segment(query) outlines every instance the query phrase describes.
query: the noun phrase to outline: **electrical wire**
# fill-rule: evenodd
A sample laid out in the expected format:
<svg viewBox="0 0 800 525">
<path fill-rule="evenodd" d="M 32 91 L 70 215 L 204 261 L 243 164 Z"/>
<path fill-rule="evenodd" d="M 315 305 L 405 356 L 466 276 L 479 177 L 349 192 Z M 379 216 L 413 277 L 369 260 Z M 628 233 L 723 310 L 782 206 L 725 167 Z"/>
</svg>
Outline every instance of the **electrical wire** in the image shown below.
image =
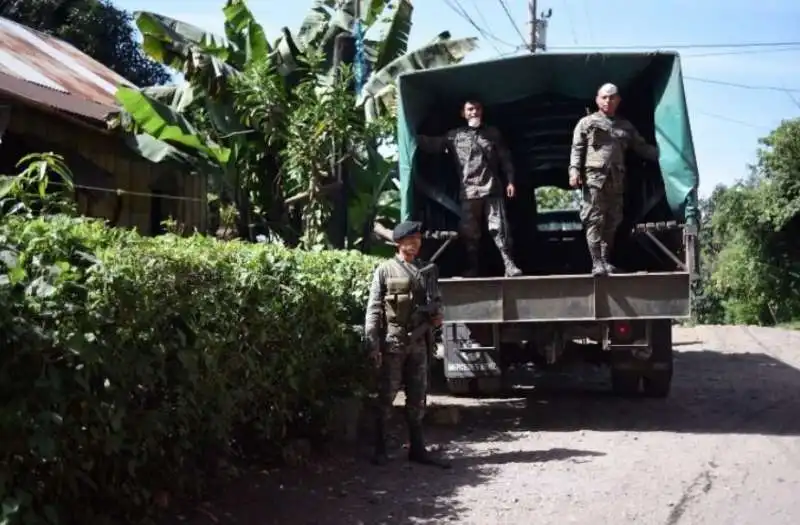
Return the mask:
<svg viewBox="0 0 800 525">
<path fill-rule="evenodd" d="M 587 24 L 586 25 L 589 36 L 590 41 L 594 43 L 594 36 L 592 26 L 592 18 L 589 11 L 588 6 L 588 0 L 580 0 L 580 2 L 587 20 Z"/>
<path fill-rule="evenodd" d="M 68 184 L 56 181 L 52 181 L 47 184 L 65 187 L 71 187 L 77 189 L 81 189 L 109 193 L 113 193 L 119 195 L 127 195 L 141 197 L 159 198 L 171 200 L 194 202 L 205 202 L 205 199 L 175 195 L 161 194 L 146 192 L 141 192 L 126 190 L 119 188 L 114 188 L 100 187 L 77 184 Z"/>
<path fill-rule="evenodd" d="M 765 49 L 757 49 L 737 51 L 702 53 L 682 54 L 681 58 L 701 58 L 706 57 L 729 56 L 741 55 L 758 54 L 765 54 L 785 52 L 795 52 L 800 51 L 800 47 L 779 47 L 781 48 Z"/>
<path fill-rule="evenodd" d="M 800 46 L 800 41 L 789 41 L 787 42 L 764 42 L 742 43 L 736 43 L 692 44 L 630 45 L 596 46 L 548 46 L 552 49 L 574 50 L 595 49 L 600 48 L 604 50 L 635 50 L 648 48 L 691 49 L 737 48 L 762 48 L 771 47 Z"/>
<path fill-rule="evenodd" d="M 444 3 L 455 13 L 466 21 L 486 39 L 490 41 L 490 43 L 499 54 L 501 52 L 492 41 L 510 47 L 516 47 L 515 44 L 512 44 L 498 37 L 489 31 L 480 26 L 474 20 L 467 12 L 458 0 L 443 0 Z"/>
<path fill-rule="evenodd" d="M 478 0 L 470 0 L 474 8 L 482 22 L 489 32 L 491 24 L 488 21 L 488 20 L 484 15 L 478 4 Z M 498 54 L 498 55 L 502 54 L 498 47 L 492 43 L 491 45 L 494 47 Z M 466 10 L 462 6 L 462 9 Z"/>
<path fill-rule="evenodd" d="M 706 83 L 751 90 L 774 91 L 789 93 L 800 93 L 800 89 L 765 85 L 755 85 L 738 83 L 712 79 L 689 76 L 684 75 L 683 79 L 692 81 Z"/>
<path fill-rule="evenodd" d="M 574 44 L 577 45 L 579 44 L 577 34 L 575 22 L 575 18 L 573 14 L 572 10 L 570 6 L 569 0 L 563 0 L 564 7 L 567 13 L 567 21 L 569 25 L 573 40 Z"/>
<path fill-rule="evenodd" d="M 517 34 L 518 34 L 524 45 L 529 45 L 525 37 L 522 32 L 519 28 L 510 12 L 505 0 L 498 0 L 499 3 Z"/>
<path fill-rule="evenodd" d="M 739 120 L 726 116 L 707 112 L 700 110 L 691 110 L 690 114 L 697 114 L 702 115 L 724 121 L 737 124 L 748 127 L 762 130 L 771 128 L 771 126 L 767 126 L 754 124 L 749 122 Z"/>
</svg>

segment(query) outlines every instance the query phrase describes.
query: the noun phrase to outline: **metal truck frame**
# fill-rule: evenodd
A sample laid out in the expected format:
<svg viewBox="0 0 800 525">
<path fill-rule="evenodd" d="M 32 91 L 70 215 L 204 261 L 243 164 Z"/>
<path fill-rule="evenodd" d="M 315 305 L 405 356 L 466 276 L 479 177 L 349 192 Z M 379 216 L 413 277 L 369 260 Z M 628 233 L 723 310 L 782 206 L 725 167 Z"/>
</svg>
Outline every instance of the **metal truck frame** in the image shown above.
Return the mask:
<svg viewBox="0 0 800 525">
<path fill-rule="evenodd" d="M 675 271 L 626 273 L 595 277 L 588 274 L 474 278 L 446 278 L 438 280 L 446 313 L 434 357 L 443 361 L 444 375 L 449 391 L 454 394 L 496 394 L 507 385 L 508 365 L 531 360 L 532 354 L 544 367 L 557 364 L 571 344 L 598 353 L 601 361 L 610 366 L 613 392 L 627 396 L 667 397 L 670 390 L 673 371 L 673 353 L 671 332 L 673 320 L 690 318 L 691 312 L 691 285 L 697 274 L 697 229 L 693 226 L 670 223 L 636 225 L 632 233 L 637 239 L 666 254 L 675 264 Z M 681 230 L 683 239 L 681 253 L 673 253 L 653 234 L 660 230 Z M 447 247 L 447 241 L 432 258 L 436 258 Z M 581 345 L 573 342 L 582 339 L 591 343 Z"/>
</svg>

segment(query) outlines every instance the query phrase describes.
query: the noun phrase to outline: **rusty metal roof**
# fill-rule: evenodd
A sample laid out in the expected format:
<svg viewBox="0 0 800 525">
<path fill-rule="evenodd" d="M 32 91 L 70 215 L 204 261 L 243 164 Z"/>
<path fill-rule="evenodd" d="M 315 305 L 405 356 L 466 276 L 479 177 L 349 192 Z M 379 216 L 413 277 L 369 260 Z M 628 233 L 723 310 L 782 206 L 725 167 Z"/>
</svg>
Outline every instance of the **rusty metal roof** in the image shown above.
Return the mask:
<svg viewBox="0 0 800 525">
<path fill-rule="evenodd" d="M 104 120 L 107 115 L 117 109 L 115 95 L 117 84 L 132 85 L 129 81 L 64 41 L 0 17 L 0 92 L 36 103 L 97 120 Z"/>
</svg>

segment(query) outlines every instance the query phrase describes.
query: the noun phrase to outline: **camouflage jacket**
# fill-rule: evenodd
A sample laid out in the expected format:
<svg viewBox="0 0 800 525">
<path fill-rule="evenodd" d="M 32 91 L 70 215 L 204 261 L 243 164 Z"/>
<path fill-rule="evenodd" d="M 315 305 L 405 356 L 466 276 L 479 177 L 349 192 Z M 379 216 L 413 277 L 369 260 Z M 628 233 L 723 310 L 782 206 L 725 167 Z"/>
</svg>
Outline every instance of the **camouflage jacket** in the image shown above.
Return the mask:
<svg viewBox="0 0 800 525">
<path fill-rule="evenodd" d="M 605 171 L 611 168 L 625 168 L 625 154 L 629 148 L 645 159 L 658 161 L 658 148 L 648 144 L 632 124 L 628 120 L 621 117 L 610 118 L 599 111 L 582 118 L 577 124 L 574 130 L 570 159 L 569 170 L 570 176 L 574 173 L 580 174 L 585 170 Z"/>
<path fill-rule="evenodd" d="M 460 191 L 462 199 L 473 199 L 491 196 L 497 196 L 502 194 L 499 172 L 501 166 L 508 183 L 514 183 L 514 166 L 512 157 L 498 129 L 492 126 L 484 126 L 479 128 L 462 127 L 455 129 L 440 137 L 418 136 L 417 141 L 420 148 L 428 152 L 451 152 L 455 158 L 461 178 Z"/>
<path fill-rule="evenodd" d="M 364 332 L 370 349 L 384 348 L 388 351 L 402 351 L 419 347 L 425 349 L 425 341 L 411 341 L 408 336 L 410 332 L 428 320 L 425 315 L 418 313 L 420 307 L 424 307 L 429 315 L 438 315 L 442 312 L 441 297 L 438 285 L 438 273 L 435 266 L 431 266 L 422 274 L 422 269 L 429 265 L 418 259 L 408 264 L 397 256 L 378 265 L 374 272 L 366 310 Z"/>
</svg>

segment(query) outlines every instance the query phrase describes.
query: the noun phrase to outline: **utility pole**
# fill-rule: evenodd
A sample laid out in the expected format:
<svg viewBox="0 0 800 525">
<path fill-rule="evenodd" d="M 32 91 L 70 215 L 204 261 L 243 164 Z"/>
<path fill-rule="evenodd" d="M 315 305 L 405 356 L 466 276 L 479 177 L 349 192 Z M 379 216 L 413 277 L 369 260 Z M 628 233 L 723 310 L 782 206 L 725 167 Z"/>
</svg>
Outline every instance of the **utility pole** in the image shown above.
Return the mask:
<svg viewBox="0 0 800 525">
<path fill-rule="evenodd" d="M 552 16 L 552 9 L 548 9 L 548 12 L 537 13 L 538 9 L 538 4 L 537 0 L 528 0 L 528 7 L 530 22 L 530 42 L 529 49 L 531 53 L 535 53 L 539 50 L 546 51 L 546 32 L 550 17 Z"/>
</svg>

